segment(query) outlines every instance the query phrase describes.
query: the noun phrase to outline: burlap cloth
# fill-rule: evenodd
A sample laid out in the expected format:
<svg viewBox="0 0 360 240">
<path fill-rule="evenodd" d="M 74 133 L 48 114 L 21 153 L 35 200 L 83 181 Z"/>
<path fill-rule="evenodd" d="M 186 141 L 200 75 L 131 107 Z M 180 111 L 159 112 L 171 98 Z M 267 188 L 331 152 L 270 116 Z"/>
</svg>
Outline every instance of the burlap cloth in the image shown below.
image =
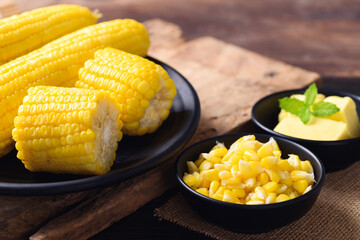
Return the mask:
<svg viewBox="0 0 360 240">
<path fill-rule="evenodd" d="M 180 225 L 184 227 L 204 234 L 207 236 L 217 239 L 295 239 L 360 239 L 360 160 L 346 169 L 336 172 L 326 174 L 326 178 L 322 189 L 318 199 L 311 210 L 304 216 L 300 219 L 286 226 L 267 233 L 257 234 L 241 234 L 232 232 L 208 222 L 200 217 L 193 211 L 190 208 L 179 193 L 174 196 L 166 203 L 162 206 L 154 210 L 154 214 L 162 220 L 166 220 Z"/>
</svg>

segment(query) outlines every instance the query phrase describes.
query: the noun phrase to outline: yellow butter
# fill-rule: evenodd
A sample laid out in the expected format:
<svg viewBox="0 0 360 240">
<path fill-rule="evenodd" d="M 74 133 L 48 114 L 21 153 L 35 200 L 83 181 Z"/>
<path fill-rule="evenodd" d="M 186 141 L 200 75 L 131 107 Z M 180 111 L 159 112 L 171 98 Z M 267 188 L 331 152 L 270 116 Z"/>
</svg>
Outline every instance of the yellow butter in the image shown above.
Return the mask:
<svg viewBox="0 0 360 240">
<path fill-rule="evenodd" d="M 310 120 L 307 124 L 303 124 L 300 119 L 296 116 L 283 110 L 282 109 L 278 117 L 279 121 L 278 125 L 274 129 L 274 131 L 290 136 L 312 140 L 339 140 L 352 138 L 360 136 L 360 124 L 356 109 L 356 103 L 349 97 L 330 96 L 325 98 L 323 94 L 318 94 L 315 101 L 316 102 L 323 100 L 335 104 L 340 110 L 340 111 L 328 117 L 317 117 L 311 116 Z M 299 94 L 290 96 L 303 101 L 306 96 Z"/>
<path fill-rule="evenodd" d="M 300 119 L 296 116 L 293 115 L 283 118 L 275 128 L 274 131 L 278 132 L 282 134 L 290 136 L 304 139 L 315 140 L 337 140 L 350 138 L 348 132 L 347 127 L 345 123 L 324 118 L 320 118 L 311 116 L 310 121 L 306 125 L 302 123 Z"/>
</svg>

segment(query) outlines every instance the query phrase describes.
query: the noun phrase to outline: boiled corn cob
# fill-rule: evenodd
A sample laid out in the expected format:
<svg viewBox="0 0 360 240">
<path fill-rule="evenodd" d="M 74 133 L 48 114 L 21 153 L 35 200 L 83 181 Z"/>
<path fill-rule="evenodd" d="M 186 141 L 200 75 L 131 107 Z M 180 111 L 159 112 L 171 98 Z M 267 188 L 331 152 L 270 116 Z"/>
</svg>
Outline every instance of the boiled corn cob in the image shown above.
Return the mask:
<svg viewBox="0 0 360 240">
<path fill-rule="evenodd" d="M 121 119 L 124 123 L 123 132 L 128 135 L 141 135 L 154 132 L 169 115 L 169 111 L 172 105 L 172 100 L 176 94 L 176 87 L 172 80 L 164 69 L 160 66 L 151 61 L 141 57 L 111 48 L 97 50 L 93 59 L 86 61 L 85 66 L 79 70 L 79 79 L 74 86 L 82 88 L 103 89 L 113 93 L 117 98 L 117 102 L 122 108 Z"/>
<path fill-rule="evenodd" d="M 94 25 L 81 29 L 73 33 L 64 36 L 40 48 L 0 66 L 0 157 L 9 152 L 12 148 L 11 131 L 13 127 L 13 122 L 23 98 L 31 86 L 43 85 L 60 86 L 73 86 L 78 76 L 78 72 L 86 60 L 92 58 L 95 51 L 98 49 L 110 46 L 144 56 L 147 52 L 150 43 L 148 35 L 144 25 L 134 20 L 128 19 L 123 20 L 115 20 Z"/>
<path fill-rule="evenodd" d="M 13 137 L 16 142 L 15 146 L 18 151 L 17 156 L 30 171 L 60 173 L 85 174 L 105 174 L 111 167 L 115 158 L 115 152 L 117 148 L 117 141 L 120 141 L 122 137 L 121 131 L 122 123 L 119 117 L 120 110 L 114 99 L 107 92 L 94 90 L 71 88 L 52 87 L 44 86 L 38 86 L 29 89 L 28 94 L 24 99 L 23 103 L 18 110 L 18 115 L 14 120 L 15 127 L 12 132 Z"/>
<path fill-rule="evenodd" d="M 0 20 L 0 65 L 27 53 L 44 45 L 47 43 L 64 35 L 90 25 L 95 24 L 99 15 L 95 13 L 93 13 L 87 8 L 74 5 L 54 5 L 56 6 L 45 7 L 26 12 L 6 18 Z"/>
</svg>

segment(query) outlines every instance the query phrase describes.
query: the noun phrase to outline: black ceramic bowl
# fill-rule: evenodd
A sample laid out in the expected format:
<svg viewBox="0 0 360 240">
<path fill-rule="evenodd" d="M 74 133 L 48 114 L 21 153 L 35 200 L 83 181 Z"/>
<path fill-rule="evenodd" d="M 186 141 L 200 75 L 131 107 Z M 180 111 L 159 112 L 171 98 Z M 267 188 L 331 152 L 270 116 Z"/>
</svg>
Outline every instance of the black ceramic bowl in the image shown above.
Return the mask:
<svg viewBox="0 0 360 240">
<path fill-rule="evenodd" d="M 208 152 L 216 143 L 216 141 L 223 142 L 227 148 L 239 138 L 247 134 L 243 133 L 239 134 L 226 135 L 210 138 L 195 144 L 186 149 L 179 155 L 176 165 L 176 176 L 184 197 L 189 206 L 202 217 L 235 232 L 250 233 L 257 233 L 266 232 L 288 224 L 300 218 L 308 212 L 315 202 L 320 192 L 325 177 L 325 173 L 323 165 L 313 153 L 298 144 L 282 138 L 274 137 L 283 153 L 284 159 L 289 154 L 298 154 L 301 160 L 309 160 L 313 166 L 316 182 L 312 190 L 303 195 L 288 201 L 278 203 L 263 205 L 246 205 L 230 203 L 216 200 L 205 196 L 195 191 L 187 185 L 182 179 L 184 174 L 187 170 L 186 162 L 196 160 L 201 152 Z M 261 142 L 267 142 L 271 135 L 255 134 L 257 140 Z"/>
<path fill-rule="evenodd" d="M 278 115 L 280 111 L 278 99 L 294 94 L 304 94 L 305 89 L 299 89 L 297 90 L 291 90 L 274 93 L 261 99 L 253 106 L 252 113 L 252 120 L 261 132 L 284 138 L 300 144 L 307 148 L 317 155 L 324 165 L 327 172 L 334 171 L 346 168 L 357 160 L 358 149 L 360 146 L 360 137 L 345 140 L 329 141 L 323 141 L 309 140 L 287 136 L 273 131 L 278 122 Z M 360 97 L 354 94 L 349 93 L 336 90 L 326 89 L 319 89 L 318 92 L 323 94 L 326 96 L 336 95 L 341 97 L 348 96 L 352 98 L 356 104 L 358 116 L 360 116 Z"/>
</svg>

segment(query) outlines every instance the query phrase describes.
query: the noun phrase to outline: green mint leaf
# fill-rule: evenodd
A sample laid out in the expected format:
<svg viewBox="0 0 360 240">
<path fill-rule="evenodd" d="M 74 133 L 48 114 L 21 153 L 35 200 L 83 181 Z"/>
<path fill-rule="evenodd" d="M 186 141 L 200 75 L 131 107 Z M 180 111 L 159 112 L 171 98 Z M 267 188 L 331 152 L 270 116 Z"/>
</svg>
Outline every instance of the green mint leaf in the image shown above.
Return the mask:
<svg viewBox="0 0 360 240">
<path fill-rule="evenodd" d="M 280 108 L 295 115 L 298 115 L 300 110 L 304 105 L 304 101 L 303 103 L 301 100 L 294 98 L 285 97 L 280 99 L 279 100 L 279 104 Z"/>
<path fill-rule="evenodd" d="M 307 106 L 303 106 L 305 107 L 301 108 L 298 115 L 301 121 L 305 124 L 309 122 L 311 116 L 311 112 L 309 108 Z"/>
<path fill-rule="evenodd" d="M 308 106 L 312 105 L 315 99 L 318 92 L 318 90 L 315 83 L 312 84 L 306 89 L 305 94 L 305 105 Z"/>
<path fill-rule="evenodd" d="M 317 117 L 325 117 L 330 116 L 339 111 L 341 110 L 334 104 L 329 102 L 320 101 L 312 105 L 312 114 Z"/>
</svg>

